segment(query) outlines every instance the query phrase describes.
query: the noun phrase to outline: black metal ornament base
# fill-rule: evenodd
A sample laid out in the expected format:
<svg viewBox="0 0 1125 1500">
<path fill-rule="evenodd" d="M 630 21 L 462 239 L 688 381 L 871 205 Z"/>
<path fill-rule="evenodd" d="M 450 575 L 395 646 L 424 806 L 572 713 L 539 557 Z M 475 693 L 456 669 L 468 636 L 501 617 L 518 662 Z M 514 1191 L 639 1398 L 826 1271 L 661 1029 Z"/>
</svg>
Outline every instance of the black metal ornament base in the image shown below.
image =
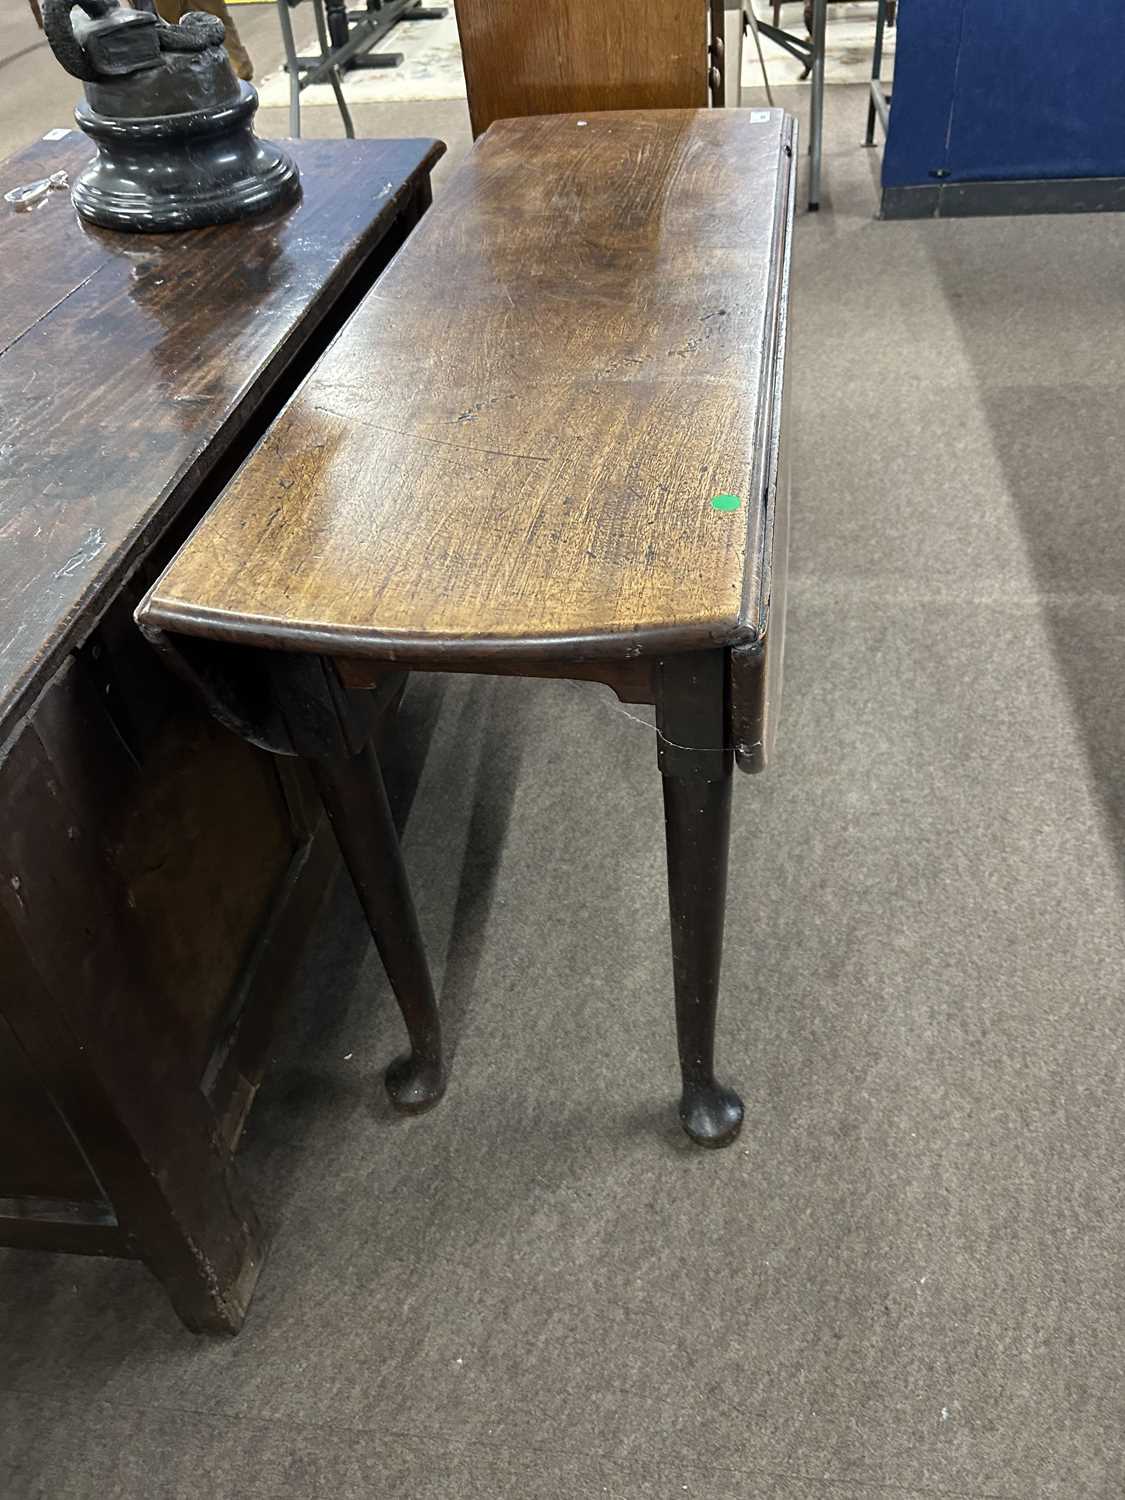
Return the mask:
<svg viewBox="0 0 1125 1500">
<path fill-rule="evenodd" d="M 300 195 L 298 168 L 278 146 L 255 137 L 251 124 L 259 102 L 254 88 L 234 77 L 225 48 L 223 22 L 208 14 L 189 12 L 178 26 L 161 22 L 151 7 L 123 6 L 120 0 L 43 0 L 43 25 L 57 60 L 85 85 L 86 98 L 76 109 L 77 124 L 97 143 L 97 158 L 80 174 L 73 191 L 74 205 L 83 219 L 105 228 L 136 232 L 180 231 L 249 218 L 294 203 Z"/>
<path fill-rule="evenodd" d="M 237 101 L 174 115 L 132 119 L 102 116 L 84 101 L 76 109 L 77 123 L 98 145 L 98 155 L 74 183 L 73 200 L 78 213 L 89 222 L 109 228 L 137 232 L 169 232 L 240 220 L 295 202 L 300 195 L 298 168 L 278 146 L 254 135 L 249 124 L 257 108 L 257 94 L 249 84 L 241 83 Z"/>
</svg>

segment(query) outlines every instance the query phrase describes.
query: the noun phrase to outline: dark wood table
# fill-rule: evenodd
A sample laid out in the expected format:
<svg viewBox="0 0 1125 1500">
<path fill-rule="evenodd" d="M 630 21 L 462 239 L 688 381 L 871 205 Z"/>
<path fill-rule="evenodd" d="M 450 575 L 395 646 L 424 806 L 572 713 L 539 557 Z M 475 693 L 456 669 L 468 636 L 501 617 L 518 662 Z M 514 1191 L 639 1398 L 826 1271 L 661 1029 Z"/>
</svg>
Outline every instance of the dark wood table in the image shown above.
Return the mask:
<svg viewBox="0 0 1125 1500">
<path fill-rule="evenodd" d="M 687 110 L 501 120 L 479 141 L 431 214 L 141 606 L 142 626 L 226 721 L 277 752 L 306 759 L 321 790 L 403 1013 L 412 1047 L 387 1076 L 392 1100 L 406 1110 L 435 1104 L 445 1085 L 439 1019 L 371 737 L 366 691 L 388 694 L 404 669 L 591 679 L 609 684 L 625 702 L 656 705 L 656 744 L 664 788 L 683 1127 L 700 1145 L 726 1145 L 739 1131 L 742 1102 L 713 1075 L 713 1050 L 723 926 L 732 760 L 753 771 L 766 764 L 780 656 L 786 486 L 782 401 L 794 195 L 794 123 L 780 112 Z"/>
<path fill-rule="evenodd" d="M 0 215 L 0 1244 L 142 1257 L 157 1274 L 189 1327 L 232 1330 L 240 1325 L 262 1261 L 264 1238 L 232 1164 L 232 1151 L 265 1063 L 270 1013 L 338 858 L 307 778 L 220 730 L 169 678 L 131 621 L 136 602 L 276 415 L 429 204 L 429 172 L 444 148 L 433 141 L 302 142 L 293 147 L 304 181 L 304 201 L 280 217 L 173 236 L 124 236 L 80 225 L 66 193 L 54 192 L 33 212 Z M 41 143 L 0 165 L 0 192 L 84 162 L 91 146 L 77 132 Z"/>
</svg>

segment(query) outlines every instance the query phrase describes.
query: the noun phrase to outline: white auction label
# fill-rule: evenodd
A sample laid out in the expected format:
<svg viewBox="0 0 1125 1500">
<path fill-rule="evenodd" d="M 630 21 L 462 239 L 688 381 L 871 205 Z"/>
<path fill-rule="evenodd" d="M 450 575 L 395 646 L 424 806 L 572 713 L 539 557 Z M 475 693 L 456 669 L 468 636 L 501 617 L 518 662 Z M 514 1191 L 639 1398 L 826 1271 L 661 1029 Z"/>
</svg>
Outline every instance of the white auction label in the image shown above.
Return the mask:
<svg viewBox="0 0 1125 1500">
<path fill-rule="evenodd" d="M 55 128 L 46 133 L 42 138 L 44 141 L 51 142 L 60 140 L 72 133 L 70 129 L 66 128 Z"/>
</svg>

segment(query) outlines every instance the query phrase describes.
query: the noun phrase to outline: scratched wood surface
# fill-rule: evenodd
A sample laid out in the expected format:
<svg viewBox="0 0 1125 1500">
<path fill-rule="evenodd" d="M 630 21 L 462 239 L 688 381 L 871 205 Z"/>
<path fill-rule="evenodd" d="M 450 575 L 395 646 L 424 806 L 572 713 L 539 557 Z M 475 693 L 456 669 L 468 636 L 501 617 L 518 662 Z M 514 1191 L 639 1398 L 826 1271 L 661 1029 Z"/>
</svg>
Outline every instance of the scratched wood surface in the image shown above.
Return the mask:
<svg viewBox="0 0 1125 1500">
<path fill-rule="evenodd" d="M 428 216 L 152 592 L 143 612 L 148 623 L 190 633 L 422 664 L 495 655 L 592 658 L 753 641 L 761 621 L 764 475 L 769 466 L 772 379 L 787 232 L 792 122 L 780 113 L 743 110 L 544 117 L 500 122 L 480 141 Z M 738 511 L 713 509 L 718 494 L 739 496 Z"/>
<path fill-rule="evenodd" d="M 480 135 L 494 120 L 515 116 L 591 111 L 703 107 L 707 103 L 708 17 L 706 4 L 675 0 L 615 0 L 607 5 L 581 0 L 458 0 L 457 13 L 473 134 Z"/>
<path fill-rule="evenodd" d="M 168 523 L 254 412 L 258 393 L 288 360 L 290 347 L 332 307 L 406 193 L 444 149 L 430 141 L 309 142 L 293 145 L 307 185 L 303 202 L 284 216 L 174 236 L 112 235 L 80 224 L 65 193 L 54 193 L 33 213 L 0 212 L 0 747 L 68 649 L 79 641 L 132 561 Z M 63 168 L 74 174 L 91 153 L 89 143 L 75 131 L 58 143 L 41 142 L 0 165 L 0 193 Z"/>
</svg>

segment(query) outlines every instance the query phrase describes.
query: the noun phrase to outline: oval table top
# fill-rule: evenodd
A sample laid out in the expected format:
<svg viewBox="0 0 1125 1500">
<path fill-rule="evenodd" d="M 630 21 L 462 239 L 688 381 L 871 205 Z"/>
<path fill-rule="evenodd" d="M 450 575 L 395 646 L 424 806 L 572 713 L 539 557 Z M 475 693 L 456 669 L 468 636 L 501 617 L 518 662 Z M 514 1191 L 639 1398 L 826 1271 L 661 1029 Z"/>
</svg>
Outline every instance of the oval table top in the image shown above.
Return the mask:
<svg viewBox="0 0 1125 1500">
<path fill-rule="evenodd" d="M 682 110 L 534 117 L 494 124 L 150 594 L 139 616 L 146 626 L 268 646 L 432 664 L 501 656 L 590 658 L 752 643 L 762 625 L 768 494 L 773 470 L 792 205 L 794 123 L 779 110 Z"/>
</svg>

